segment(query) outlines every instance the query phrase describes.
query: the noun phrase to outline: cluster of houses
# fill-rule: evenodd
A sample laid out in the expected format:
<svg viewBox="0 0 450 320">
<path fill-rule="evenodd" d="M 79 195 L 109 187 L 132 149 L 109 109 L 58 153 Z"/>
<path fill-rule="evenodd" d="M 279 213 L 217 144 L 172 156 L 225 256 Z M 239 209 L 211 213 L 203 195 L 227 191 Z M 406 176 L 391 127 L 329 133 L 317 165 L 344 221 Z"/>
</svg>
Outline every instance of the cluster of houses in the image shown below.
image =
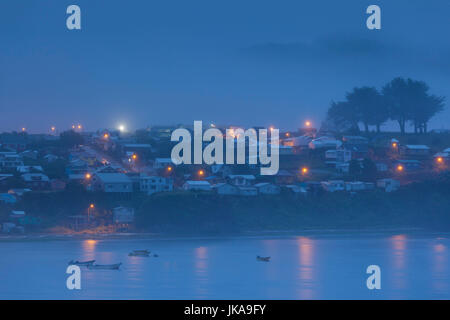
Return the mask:
<svg viewBox="0 0 450 320">
<path fill-rule="evenodd" d="M 373 141 L 361 136 L 344 136 L 338 138 L 332 135 L 319 134 L 313 129 L 302 129 L 297 132 L 286 132 L 281 134 L 280 145 L 280 169 L 277 175 L 271 179 L 263 179 L 251 165 L 246 170 L 237 172 L 233 166 L 223 165 L 213 165 L 201 168 L 201 175 L 194 172 L 175 178 L 178 167 L 168 158 L 154 156 L 159 151 L 149 143 L 139 143 L 135 135 L 121 136 L 113 131 L 103 130 L 93 133 L 84 133 L 86 145 L 71 150 L 66 159 L 65 176 L 49 178 L 41 165 L 25 165 L 27 159 L 35 160 L 39 157 L 41 162 L 50 163 L 59 158 L 51 153 L 38 155 L 38 151 L 28 149 L 27 141 L 21 136 L 6 136 L 8 139 L 0 138 L 0 187 L 8 185 L 8 179 L 19 178 L 23 183 L 23 187 L 34 191 L 41 190 L 61 191 L 65 189 L 67 183 L 74 182 L 82 184 L 88 191 L 112 193 L 123 193 L 142 192 L 149 195 L 160 192 L 171 192 L 175 190 L 196 191 L 210 191 L 220 194 L 241 195 L 278 194 L 285 190 L 293 190 L 304 193 L 317 181 L 325 192 L 371 190 L 382 185 L 382 182 L 344 181 L 338 177 L 349 174 L 351 161 L 361 162 L 368 158 L 372 160 L 383 182 L 387 179 L 395 180 L 399 178 L 399 170 L 403 173 L 420 171 L 428 168 L 430 163 L 435 167 L 446 167 L 450 160 L 450 147 L 434 154 L 429 146 L 421 145 L 401 144 L 397 139 L 385 139 L 381 142 Z M 153 139 L 169 143 L 170 127 L 157 127 L 153 133 Z M 316 178 L 321 173 L 332 173 L 324 182 Z M 308 175 L 300 170 L 307 170 Z"/>
<path fill-rule="evenodd" d="M 318 133 L 313 129 L 301 129 L 296 132 L 282 132 L 280 142 L 280 171 L 274 176 L 260 176 L 258 168 L 253 165 L 243 167 L 217 164 L 206 166 L 175 166 L 167 155 L 167 151 L 160 151 L 161 145 L 170 150 L 170 132 L 175 128 L 158 127 L 126 135 L 110 130 L 101 130 L 95 133 L 82 133 L 85 143 L 68 150 L 65 157 L 57 156 L 50 151 L 34 150 L 31 135 L 0 135 L 0 204 L 13 205 L 27 192 L 55 192 L 65 190 L 69 183 L 79 184 L 89 192 L 102 192 L 125 197 L 137 192 L 149 195 L 164 192 L 206 192 L 226 196 L 248 196 L 288 194 L 305 196 L 319 192 L 358 192 L 379 189 L 389 192 L 397 190 L 400 186 L 402 178 L 411 172 L 426 172 L 430 170 L 448 170 L 450 161 L 450 148 L 436 151 L 425 145 L 402 144 L 394 138 L 376 138 L 371 140 L 361 136 L 347 136 L 337 137 L 331 134 Z M 357 181 L 349 176 L 353 162 L 362 165 L 368 159 L 373 162 L 377 172 L 377 179 L 370 181 Z M 45 171 L 45 166 L 61 159 L 65 162 L 64 174 L 56 177 Z M 120 207 L 116 209 L 117 222 L 126 220 L 125 208 Z M 39 135 L 39 141 L 58 141 L 58 135 Z M 11 186 L 11 181 L 21 181 L 21 187 Z M 10 222 L 5 228 L 10 228 L 18 223 Z M 15 213 L 11 219 L 15 221 L 20 214 Z"/>
</svg>

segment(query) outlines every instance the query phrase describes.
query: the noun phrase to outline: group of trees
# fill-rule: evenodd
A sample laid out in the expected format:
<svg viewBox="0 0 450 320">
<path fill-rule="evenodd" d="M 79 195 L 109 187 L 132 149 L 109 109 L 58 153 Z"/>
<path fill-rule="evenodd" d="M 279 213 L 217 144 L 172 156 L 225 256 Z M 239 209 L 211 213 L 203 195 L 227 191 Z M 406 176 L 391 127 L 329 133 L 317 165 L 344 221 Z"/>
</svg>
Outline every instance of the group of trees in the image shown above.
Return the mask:
<svg viewBox="0 0 450 320">
<path fill-rule="evenodd" d="M 327 115 L 327 120 L 332 122 L 336 128 L 347 130 L 359 131 L 359 124 L 362 123 L 366 132 L 369 132 L 369 126 L 375 126 L 379 133 L 381 125 L 390 120 L 396 121 L 399 125 L 401 133 L 405 133 L 406 124 L 411 123 L 414 127 L 415 133 L 426 133 L 429 120 L 439 112 L 443 110 L 445 98 L 440 96 L 433 95 L 429 93 L 429 87 L 425 82 L 401 78 L 395 78 L 383 87 L 380 91 L 373 87 L 355 87 L 352 91 L 347 93 L 344 101 L 336 102 L 332 102 Z"/>
</svg>

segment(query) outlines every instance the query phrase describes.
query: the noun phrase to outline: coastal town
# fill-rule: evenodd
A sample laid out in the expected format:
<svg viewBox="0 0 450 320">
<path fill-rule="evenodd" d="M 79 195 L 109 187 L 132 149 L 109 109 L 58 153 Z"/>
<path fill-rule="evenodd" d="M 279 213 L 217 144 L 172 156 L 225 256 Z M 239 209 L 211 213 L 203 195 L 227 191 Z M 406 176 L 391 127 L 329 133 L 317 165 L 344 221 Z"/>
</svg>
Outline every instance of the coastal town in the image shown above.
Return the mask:
<svg viewBox="0 0 450 320">
<path fill-rule="evenodd" d="M 438 130 L 422 134 L 376 133 L 353 135 L 340 135 L 325 130 L 323 125 L 318 131 L 309 119 L 296 131 L 280 130 L 279 149 L 279 172 L 274 175 L 260 175 L 259 165 L 228 165 L 224 164 L 198 165 L 175 165 L 169 155 L 174 144 L 171 140 L 171 132 L 177 128 L 194 129 L 189 126 L 153 126 L 131 132 L 121 125 L 116 129 L 103 129 L 92 132 L 86 131 L 80 123 L 60 132 L 54 125 L 44 134 L 28 133 L 26 127 L 17 132 L 0 134 L 0 201 L 2 233 L 23 233 L 34 229 L 41 224 L 46 208 L 27 205 L 32 195 L 39 197 L 74 192 L 81 192 L 92 195 L 92 203 L 85 204 L 85 209 L 65 216 L 65 224 L 71 231 L 100 225 L 112 227 L 116 230 L 129 230 L 134 223 L 135 209 L 133 199 L 149 199 L 163 193 L 210 194 L 220 197 L 291 197 L 299 201 L 325 193 L 332 193 L 395 192 L 403 186 L 444 174 L 449 171 L 450 157 L 450 131 Z M 100 194 L 110 199 L 100 207 L 95 200 Z M 240 129 L 238 127 L 210 124 L 211 127 Z"/>
</svg>

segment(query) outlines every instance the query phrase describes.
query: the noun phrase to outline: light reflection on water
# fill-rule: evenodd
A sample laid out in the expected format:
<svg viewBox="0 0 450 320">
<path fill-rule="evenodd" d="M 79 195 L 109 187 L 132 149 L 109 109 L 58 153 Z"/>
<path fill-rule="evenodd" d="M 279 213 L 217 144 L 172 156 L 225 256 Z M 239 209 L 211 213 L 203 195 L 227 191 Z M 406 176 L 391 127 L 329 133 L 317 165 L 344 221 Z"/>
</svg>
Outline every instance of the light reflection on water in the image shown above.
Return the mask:
<svg viewBox="0 0 450 320">
<path fill-rule="evenodd" d="M 407 248 L 407 239 L 406 235 L 399 234 L 401 235 L 395 235 L 390 238 L 391 246 L 392 267 L 393 281 L 393 287 L 395 290 L 402 291 L 406 290 L 407 288 L 408 281 L 406 272 L 407 270 L 406 252 Z M 401 299 L 402 297 L 401 295 L 395 298 Z"/>
<path fill-rule="evenodd" d="M 433 245 L 433 255 L 432 274 L 433 272 L 432 283 L 433 289 L 440 293 L 444 294 L 449 292 L 449 275 L 448 273 L 449 269 L 448 252 L 448 248 L 438 239 L 436 240 L 439 242 Z"/>
<path fill-rule="evenodd" d="M 0 256 L 9 263 L 0 263 L 0 299 L 214 299 L 391 299 L 407 298 L 416 299 L 450 299 L 449 236 L 424 236 L 418 237 L 402 234 L 384 236 L 302 236 L 296 237 L 200 239 L 159 240 L 133 239 L 111 240 L 30 241 L 0 242 Z M 67 261 L 72 260 L 88 260 L 95 259 L 97 264 L 123 263 L 120 271 L 82 269 L 82 290 L 77 292 L 65 289 Z M 368 275 L 364 272 L 369 264 L 379 264 L 382 272 L 382 291 L 368 290 L 365 285 Z M 160 257 L 129 257 L 128 253 L 136 249 L 149 249 Z M 256 255 L 271 256 L 271 261 L 267 263 L 256 261 Z"/>
<path fill-rule="evenodd" d="M 300 280 L 298 286 L 298 299 L 314 299 L 314 283 L 316 279 L 314 279 L 314 271 L 315 267 L 313 262 L 314 248 L 314 241 L 308 238 L 304 237 L 297 237 L 298 253 L 298 279 Z"/>
<path fill-rule="evenodd" d="M 208 281 L 208 249 L 202 246 L 195 249 L 195 271 L 196 279 L 195 284 L 196 282 L 195 289 L 195 299 L 206 299 L 208 294 L 208 287 L 207 289 Z"/>
</svg>

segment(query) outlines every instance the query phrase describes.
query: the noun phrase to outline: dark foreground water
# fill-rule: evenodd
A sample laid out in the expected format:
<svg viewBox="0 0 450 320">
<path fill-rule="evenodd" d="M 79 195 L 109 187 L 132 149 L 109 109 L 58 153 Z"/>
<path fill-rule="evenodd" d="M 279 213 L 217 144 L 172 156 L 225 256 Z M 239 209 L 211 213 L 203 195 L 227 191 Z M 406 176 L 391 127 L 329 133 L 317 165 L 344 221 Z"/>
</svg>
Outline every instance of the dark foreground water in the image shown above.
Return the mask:
<svg viewBox="0 0 450 320">
<path fill-rule="evenodd" d="M 409 235 L 399 234 L 369 236 L 353 235 L 311 235 L 292 237 L 256 237 L 213 239 L 182 239 L 160 240 L 130 239 L 112 240 L 56 240 L 34 241 L 0 241 L 0 299 L 7 299 L 450 299 L 450 238 L 446 235 Z M 104 264 L 123 262 L 121 270 L 89 270 L 82 268 L 81 280 L 82 290 L 67 290 L 66 285 L 66 275 L 67 262 L 72 259 L 87 260 L 96 259 L 97 263 Z M 370 265 L 378 265 L 381 269 L 381 290 L 368 290 L 366 284 L 366 268 Z M 135 249 L 148 249 L 159 254 L 158 258 L 129 257 L 128 253 Z M 256 255 L 273 257 L 269 263 L 255 261 Z"/>
</svg>

